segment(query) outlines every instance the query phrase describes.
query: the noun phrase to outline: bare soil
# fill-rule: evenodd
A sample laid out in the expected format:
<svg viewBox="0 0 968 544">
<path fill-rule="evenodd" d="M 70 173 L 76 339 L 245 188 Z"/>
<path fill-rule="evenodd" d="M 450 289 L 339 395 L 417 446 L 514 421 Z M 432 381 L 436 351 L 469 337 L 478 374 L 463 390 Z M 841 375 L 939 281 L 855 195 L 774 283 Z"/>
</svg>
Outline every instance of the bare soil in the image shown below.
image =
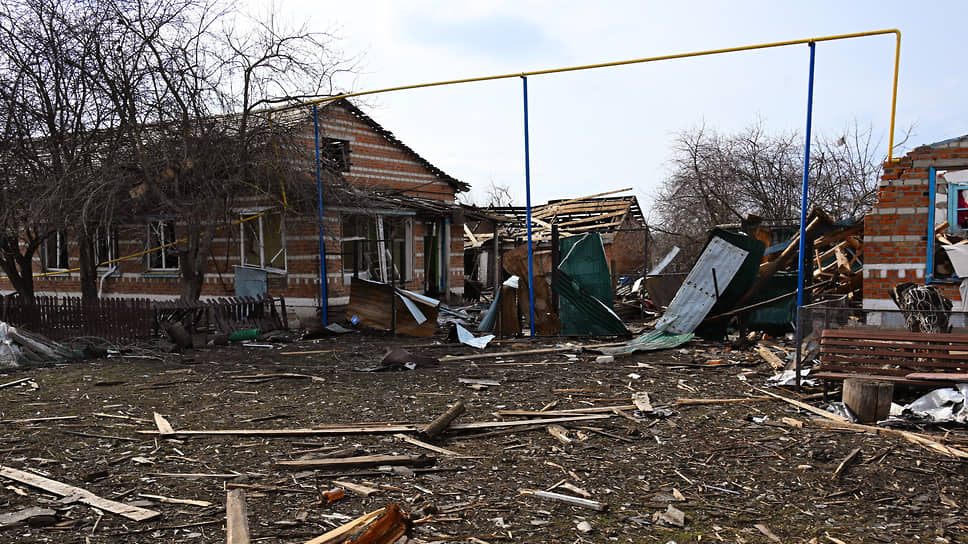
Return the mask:
<svg viewBox="0 0 968 544">
<path fill-rule="evenodd" d="M 353 369 L 378 366 L 386 348 L 411 346 L 411 352 L 437 356 L 471 354 L 474 349 L 452 344 L 431 348 L 426 340 L 354 333 L 338 337 L 261 347 L 225 346 L 173 354 L 158 348 L 129 351 L 144 358 L 111 358 L 0 373 L 0 384 L 31 376 L 32 381 L 0 390 L 0 464 L 32 471 L 102 496 L 160 511 L 162 517 L 139 523 L 0 478 L 0 515 L 36 505 L 57 511 L 55 519 L 0 529 L 0 542 L 114 543 L 157 542 L 224 543 L 226 485 L 274 486 L 246 489 L 252 541 L 300 543 L 387 503 L 399 503 L 414 522 L 411 542 L 968 542 L 968 464 L 894 437 L 827 430 L 811 423 L 812 415 L 780 401 L 688 406 L 675 404 L 677 398 L 722 398 L 752 396 L 773 371 L 751 352 L 725 351 L 722 345 L 695 340 L 678 349 L 619 357 L 607 364 L 592 354 L 507 355 L 502 358 L 440 363 L 411 370 L 365 373 Z M 436 444 L 464 455 L 455 458 L 414 446 L 390 434 L 369 433 L 326 437 L 195 436 L 170 440 L 138 432 L 156 430 L 151 414 L 162 413 L 177 430 L 226 429 L 289 429 L 368 422 L 429 423 L 459 398 L 468 406 L 459 423 L 499 420 L 498 410 L 557 410 L 630 404 L 632 392 L 648 391 L 654 407 L 671 411 L 665 418 L 632 410 L 600 420 L 563 423 L 572 442 L 566 444 L 550 434 L 545 426 L 449 432 Z M 370 468 L 367 474 L 338 476 L 326 471 L 294 470 L 274 464 L 338 448 L 357 448 L 364 454 L 427 454 L 437 459 L 432 471 L 382 473 Z M 609 506 L 602 512 L 522 494 L 525 489 L 546 490 L 564 481 Z M 381 493 L 366 498 L 347 491 L 344 498 L 328 503 L 324 495 L 338 478 L 379 488 Z M 485 352 L 511 351 L 561 345 L 574 339 L 493 342 Z M 968 442 L 966 428 L 919 428 L 963 448 Z M 658 518 L 671 506 L 685 514 L 683 528 Z M 501 384 L 474 390 L 458 378 L 494 379 Z M 861 448 L 856 462 L 834 477 L 837 468 L 854 448 Z M 169 503 L 143 495 L 210 502 L 211 506 Z M 250 378 L 244 376 L 293 372 L 315 377 Z M 183 477 L 178 473 L 231 474 L 237 477 Z M 75 415 L 73 419 L 26 422 L 16 420 Z M 805 422 L 802 429 L 780 420 L 785 416 Z M 724 359 L 725 365 L 705 365 L 707 359 Z M 577 492 L 559 486 L 554 491 L 575 496 Z"/>
</svg>

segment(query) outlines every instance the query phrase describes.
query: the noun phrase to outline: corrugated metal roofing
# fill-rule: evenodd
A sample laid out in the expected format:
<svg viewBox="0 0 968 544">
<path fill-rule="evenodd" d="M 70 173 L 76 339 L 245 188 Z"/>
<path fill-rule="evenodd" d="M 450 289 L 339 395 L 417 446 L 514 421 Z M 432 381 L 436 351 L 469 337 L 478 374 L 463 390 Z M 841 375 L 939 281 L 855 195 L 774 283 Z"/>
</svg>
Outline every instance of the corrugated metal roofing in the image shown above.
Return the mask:
<svg viewBox="0 0 968 544">
<path fill-rule="evenodd" d="M 656 329 L 678 334 L 691 333 L 696 329 L 716 302 L 718 295 L 715 290 L 712 270 L 716 269 L 716 278 L 720 294 L 724 291 L 739 269 L 749 252 L 731 244 L 719 237 L 713 237 L 670 304 L 666 312 L 656 325 Z"/>
</svg>

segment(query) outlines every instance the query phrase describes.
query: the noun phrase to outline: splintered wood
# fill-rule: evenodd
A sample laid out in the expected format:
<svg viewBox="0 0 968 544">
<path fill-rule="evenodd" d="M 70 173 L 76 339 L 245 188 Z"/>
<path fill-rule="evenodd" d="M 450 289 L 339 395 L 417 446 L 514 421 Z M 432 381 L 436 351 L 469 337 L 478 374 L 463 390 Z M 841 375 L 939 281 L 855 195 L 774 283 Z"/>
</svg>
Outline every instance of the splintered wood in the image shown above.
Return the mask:
<svg viewBox="0 0 968 544">
<path fill-rule="evenodd" d="M 161 516 L 160 512 L 121 503 L 100 497 L 86 490 L 30 473 L 9 467 L 3 466 L 0 470 L 0 476 L 12 480 L 37 488 L 62 497 L 70 497 L 78 502 L 137 521 L 145 521 Z"/>
</svg>

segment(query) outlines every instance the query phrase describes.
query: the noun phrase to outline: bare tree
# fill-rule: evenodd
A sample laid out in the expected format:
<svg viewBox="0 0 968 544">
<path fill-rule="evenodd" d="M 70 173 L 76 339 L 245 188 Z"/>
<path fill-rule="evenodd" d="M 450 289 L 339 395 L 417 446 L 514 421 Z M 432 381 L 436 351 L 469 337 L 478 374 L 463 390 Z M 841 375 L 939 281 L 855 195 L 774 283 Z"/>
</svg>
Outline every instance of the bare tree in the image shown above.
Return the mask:
<svg viewBox="0 0 968 544">
<path fill-rule="evenodd" d="M 57 0 L 11 0 L 0 5 L 0 113 L 3 125 L 0 143 L 3 164 L 0 215 L 0 265 L 19 294 L 30 299 L 34 295 L 32 259 L 46 237 L 69 226 L 73 200 L 67 197 L 94 177 L 97 167 L 94 151 L 98 133 L 107 121 L 98 105 L 98 98 L 91 84 L 87 61 L 98 42 L 100 30 L 108 18 L 95 4 Z"/>
<path fill-rule="evenodd" d="M 803 161 L 803 138 L 795 132 L 769 134 L 760 122 L 734 135 L 724 135 L 704 127 L 682 132 L 676 138 L 673 148 L 670 174 L 657 190 L 650 214 L 651 222 L 662 231 L 668 246 L 674 243 L 683 247 L 687 257 L 696 257 L 705 240 L 708 229 L 716 225 L 741 223 L 750 213 L 772 222 L 795 222 L 799 219 Z M 872 136 L 872 128 L 863 129 L 856 122 L 835 139 L 818 136 L 812 146 L 810 173 L 810 204 L 819 206 L 835 217 L 842 219 L 861 216 L 873 205 L 884 152 Z"/>
</svg>

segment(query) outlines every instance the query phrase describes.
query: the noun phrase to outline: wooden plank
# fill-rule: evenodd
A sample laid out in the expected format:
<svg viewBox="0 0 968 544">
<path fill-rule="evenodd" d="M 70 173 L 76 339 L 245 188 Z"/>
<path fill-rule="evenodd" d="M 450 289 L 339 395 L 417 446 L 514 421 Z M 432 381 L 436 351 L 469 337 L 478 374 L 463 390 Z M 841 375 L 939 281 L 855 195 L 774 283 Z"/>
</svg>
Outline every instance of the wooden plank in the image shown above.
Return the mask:
<svg viewBox="0 0 968 544">
<path fill-rule="evenodd" d="M 39 507 L 28 507 L 17 511 L 0 515 L 0 529 L 19 524 L 26 521 L 28 524 L 30 519 L 36 517 L 45 517 L 54 518 L 58 514 L 55 510 Z"/>
<path fill-rule="evenodd" d="M 592 414 L 613 413 L 613 410 L 617 408 L 623 410 L 634 410 L 639 407 L 633 403 L 629 405 L 613 406 L 582 408 L 575 409 L 557 410 L 534 411 L 526 410 L 500 410 L 496 413 L 499 417 L 514 416 L 539 417 L 553 417 L 566 416 L 580 414 Z"/>
<path fill-rule="evenodd" d="M 821 338 L 848 338 L 864 340 L 870 339 L 889 340 L 928 341 L 933 343 L 952 342 L 964 343 L 968 342 L 968 334 L 956 333 L 920 333 L 904 331 L 895 331 L 875 329 L 853 328 L 846 328 L 842 329 L 824 329 L 821 334 Z"/>
<path fill-rule="evenodd" d="M 62 497 L 73 497 L 78 502 L 122 516 L 135 521 L 145 521 L 161 516 L 159 512 L 125 504 L 100 497 L 87 490 L 66 484 L 31 473 L 4 466 L 0 470 L 0 476 L 43 490 Z"/>
<path fill-rule="evenodd" d="M 363 515 L 350 522 L 310 540 L 304 544 L 332 544 L 343 543 L 348 538 L 381 516 L 386 511 L 385 507 Z"/>
<path fill-rule="evenodd" d="M 434 458 L 421 455 L 416 456 L 410 455 L 370 455 L 353 457 L 324 459 L 307 459 L 275 462 L 275 465 L 281 467 L 291 467 L 307 469 L 338 469 L 371 467 L 388 465 L 395 466 L 429 466 L 434 464 Z"/>
<path fill-rule="evenodd" d="M 847 422 L 847 419 L 843 417 L 799 401 L 764 390 L 754 387 L 753 389 L 769 396 L 788 403 L 808 411 L 824 418 L 840 422 Z"/>
<path fill-rule="evenodd" d="M 963 382 L 968 382 L 968 373 L 955 373 L 931 372 L 925 373 L 920 372 L 916 373 L 912 373 L 905 375 L 906 378 L 914 380 L 939 380 Z"/>
<path fill-rule="evenodd" d="M 29 381 L 33 379 L 34 378 L 26 377 L 28 378 L 23 378 L 9 382 L 4 384 L 0 384 L 0 389 L 2 389 L 20 384 L 20 383 L 24 383 Z"/>
<path fill-rule="evenodd" d="M 968 357 L 963 349 L 953 349 L 947 346 L 920 347 L 912 346 L 864 345 L 860 343 L 852 346 L 847 343 L 843 345 L 821 345 L 821 355 L 828 354 L 838 354 L 849 355 L 853 357 L 872 357 L 876 356 L 888 358 L 907 359 L 944 359 L 958 361 L 964 366 L 968 366 Z M 907 349 L 917 350 L 919 351 L 906 351 Z"/>
<path fill-rule="evenodd" d="M 227 492 L 226 505 L 226 544 L 250 544 L 250 538 L 247 514 L 247 508 L 244 489 L 232 489 Z"/>
<path fill-rule="evenodd" d="M 962 368 L 968 368 L 968 364 L 964 363 L 956 363 L 948 361 L 915 361 L 904 359 L 895 359 L 880 357 L 874 358 L 851 357 L 846 355 L 832 354 L 827 359 L 831 364 L 840 363 L 849 363 L 861 366 L 867 365 L 872 366 L 880 366 L 895 365 L 920 369 L 945 368 L 953 369 Z M 823 352 L 821 354 L 821 362 L 824 362 Z"/>
<path fill-rule="evenodd" d="M 884 339 L 875 337 L 863 338 L 851 338 L 825 337 L 820 340 L 821 346 L 859 346 L 877 348 L 912 349 L 932 349 L 940 351 L 967 350 L 968 343 L 950 340 L 940 341 L 934 341 L 928 338 L 923 338 L 918 340 L 890 339 Z"/>
<path fill-rule="evenodd" d="M 258 436 L 275 437 L 357 434 L 382 433 L 415 432 L 419 430 L 420 426 L 411 424 L 405 425 L 395 425 L 373 426 L 361 425 L 335 426 L 323 428 L 275 429 L 230 429 L 208 430 L 177 430 L 175 434 L 179 436 Z M 609 414 L 594 414 L 588 415 L 541 419 L 533 419 L 514 421 L 499 421 L 452 424 L 449 428 L 453 430 L 470 430 L 500 427 L 510 427 L 539 424 L 607 419 L 613 416 Z M 137 434 L 158 435 L 158 430 L 138 430 Z"/>
<path fill-rule="evenodd" d="M 815 420 L 812 424 L 827 428 L 850 430 L 872 434 L 899 437 L 942 454 L 963 459 L 968 459 L 968 451 L 946 445 L 929 436 L 902 430 L 896 429 L 858 424 L 842 421 L 829 421 Z"/>
<path fill-rule="evenodd" d="M 587 508 L 598 511 L 607 511 L 608 505 L 597 501 L 565 495 L 557 493 L 545 491 L 522 489 L 519 493 L 537 497 L 566 503 Z"/>
<path fill-rule="evenodd" d="M 811 377 L 829 380 L 842 380 L 852 378 L 857 378 L 878 381 L 916 385 L 936 385 L 941 386 L 950 385 L 950 383 L 943 380 L 911 379 L 904 377 L 858 373 L 848 373 L 822 372 L 811 373 Z"/>
<path fill-rule="evenodd" d="M 393 436 L 398 439 L 416 446 L 448 456 L 453 457 L 467 457 L 457 452 L 418 440 L 401 433 L 398 433 Z"/>
</svg>

